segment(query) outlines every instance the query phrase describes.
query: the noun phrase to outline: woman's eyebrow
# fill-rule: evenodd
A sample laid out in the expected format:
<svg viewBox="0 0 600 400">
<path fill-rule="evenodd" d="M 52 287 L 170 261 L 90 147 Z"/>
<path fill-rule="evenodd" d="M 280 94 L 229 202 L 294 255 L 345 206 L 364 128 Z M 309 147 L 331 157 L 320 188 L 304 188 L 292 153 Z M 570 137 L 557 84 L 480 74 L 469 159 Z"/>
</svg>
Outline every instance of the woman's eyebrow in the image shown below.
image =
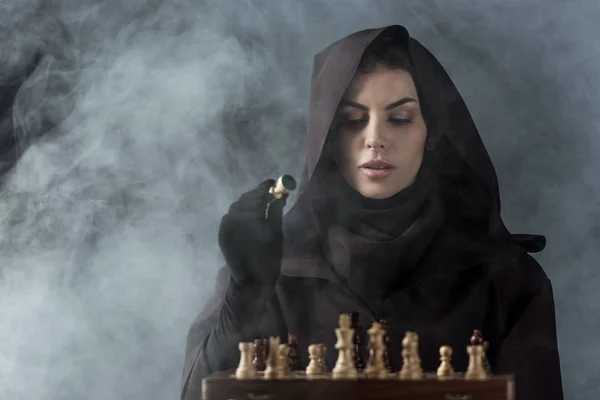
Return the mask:
<svg viewBox="0 0 600 400">
<path fill-rule="evenodd" d="M 413 98 L 405 97 L 405 98 L 398 100 L 392 103 L 391 103 L 385 107 L 385 110 L 389 110 L 397 107 L 410 102 L 417 102 L 417 100 Z"/>
<path fill-rule="evenodd" d="M 412 102 L 417 102 L 417 100 L 409 97 L 405 97 L 405 98 L 395 101 L 387 105 L 385 108 L 386 111 L 400 106 L 407 103 Z M 340 105 L 344 106 L 348 106 L 356 108 L 367 111 L 370 109 L 368 107 L 362 104 L 353 101 L 347 100 L 341 100 Z"/>
<path fill-rule="evenodd" d="M 347 100 L 342 100 L 340 104 L 342 106 L 348 106 L 364 110 L 368 111 L 369 109 L 368 107 L 359 103 L 353 101 Z"/>
</svg>

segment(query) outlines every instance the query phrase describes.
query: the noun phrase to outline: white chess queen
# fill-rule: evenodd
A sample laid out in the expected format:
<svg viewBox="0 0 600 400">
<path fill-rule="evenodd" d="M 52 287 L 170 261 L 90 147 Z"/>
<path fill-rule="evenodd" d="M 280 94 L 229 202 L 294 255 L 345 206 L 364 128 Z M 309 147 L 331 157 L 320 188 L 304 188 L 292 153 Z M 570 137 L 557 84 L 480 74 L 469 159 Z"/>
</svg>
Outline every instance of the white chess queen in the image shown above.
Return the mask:
<svg viewBox="0 0 600 400">
<path fill-rule="evenodd" d="M 274 336 L 285 338 L 287 332 L 297 333 L 302 369 L 308 364 L 308 347 L 318 342 L 334 350 L 339 313 L 358 312 L 361 336 L 377 320 L 386 319 L 389 327 L 391 368 L 400 369 L 403 336 L 407 330 L 419 334 L 420 362 L 424 371 L 435 371 L 439 364 L 441 344 L 453 348 L 453 367 L 465 370 L 469 355 L 464 350 L 474 329 L 481 329 L 489 345 L 487 356 L 493 372 L 515 373 L 518 400 L 562 398 L 552 285 L 542 268 L 528 253 L 542 250 L 546 242 L 542 236 L 510 234 L 502 221 L 496 173 L 463 99 L 439 62 L 401 26 L 359 31 L 330 45 L 314 58 L 308 119 L 306 161 L 300 178 L 297 201 L 283 218 L 286 196 L 275 196 L 270 192 L 276 181 L 268 179 L 236 200 L 222 219 L 218 235 L 220 247 L 227 264 L 219 272 L 215 293 L 192 326 L 188 338 L 182 388 L 182 399 L 199 398 L 202 378 L 215 371 L 237 368 L 239 359 L 238 343 Z M 333 368 L 338 354 L 329 350 L 326 365 Z"/>
</svg>

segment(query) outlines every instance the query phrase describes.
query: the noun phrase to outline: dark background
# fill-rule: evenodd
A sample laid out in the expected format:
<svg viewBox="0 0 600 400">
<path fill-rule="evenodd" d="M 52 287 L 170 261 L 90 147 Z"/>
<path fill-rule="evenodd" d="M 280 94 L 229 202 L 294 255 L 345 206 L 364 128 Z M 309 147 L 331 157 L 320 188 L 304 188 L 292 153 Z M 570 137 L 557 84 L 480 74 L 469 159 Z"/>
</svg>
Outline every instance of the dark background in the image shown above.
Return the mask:
<svg viewBox="0 0 600 400">
<path fill-rule="evenodd" d="M 566 399 L 595 400 L 600 394 L 599 274 L 600 212 L 600 113 L 597 108 L 600 95 L 600 4 L 597 0 L 479 1 L 241 1 L 141 1 L 60 1 L 0 0 L 0 150 L 3 181 L 0 190 L 0 399 L 175 399 L 178 394 L 187 329 L 208 297 L 221 258 L 216 245 L 217 221 L 236 197 L 265 178 L 287 172 L 298 174 L 303 160 L 304 129 L 313 54 L 354 30 L 397 23 L 405 25 L 445 66 L 465 98 L 498 171 L 505 221 L 513 232 L 545 234 L 549 247 L 537 256 L 554 283 L 559 339 Z"/>
</svg>

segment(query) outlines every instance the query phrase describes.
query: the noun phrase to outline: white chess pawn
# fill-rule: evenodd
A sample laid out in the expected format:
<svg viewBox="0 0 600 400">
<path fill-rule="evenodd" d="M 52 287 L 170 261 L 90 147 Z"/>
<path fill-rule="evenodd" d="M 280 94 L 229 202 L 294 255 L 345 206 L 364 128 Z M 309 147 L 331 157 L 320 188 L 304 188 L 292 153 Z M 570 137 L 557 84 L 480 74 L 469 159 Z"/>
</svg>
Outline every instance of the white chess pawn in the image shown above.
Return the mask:
<svg viewBox="0 0 600 400">
<path fill-rule="evenodd" d="M 440 355 L 440 359 L 441 363 L 437 370 L 437 378 L 451 378 L 454 374 L 454 370 L 451 364 L 452 350 L 451 346 L 442 346 L 439 351 Z"/>
<path fill-rule="evenodd" d="M 257 377 L 257 372 L 255 367 L 252 361 L 253 357 L 254 344 L 251 342 L 241 342 L 238 346 L 240 353 L 240 361 L 235 373 L 236 379 L 253 379 Z"/>
<path fill-rule="evenodd" d="M 316 376 L 322 373 L 321 367 L 319 364 L 319 351 L 320 349 L 318 344 L 312 344 L 308 347 L 309 359 L 309 363 L 306 369 L 306 376 L 309 378 Z"/>
</svg>

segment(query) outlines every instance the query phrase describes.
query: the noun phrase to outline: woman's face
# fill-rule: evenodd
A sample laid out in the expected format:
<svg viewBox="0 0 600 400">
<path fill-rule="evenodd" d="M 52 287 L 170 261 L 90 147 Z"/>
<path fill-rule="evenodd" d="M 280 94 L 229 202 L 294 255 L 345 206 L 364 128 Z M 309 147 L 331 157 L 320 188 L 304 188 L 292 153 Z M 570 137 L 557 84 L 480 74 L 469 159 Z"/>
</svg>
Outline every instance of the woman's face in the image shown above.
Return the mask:
<svg viewBox="0 0 600 400">
<path fill-rule="evenodd" d="M 427 134 L 426 126 L 422 115 L 415 85 L 411 76 L 408 72 L 380 66 L 372 72 L 357 75 L 343 99 L 338 110 L 338 144 L 336 160 L 343 176 L 352 187 L 367 198 L 382 199 L 390 197 L 406 188 L 413 182 L 421 166 Z"/>
</svg>

